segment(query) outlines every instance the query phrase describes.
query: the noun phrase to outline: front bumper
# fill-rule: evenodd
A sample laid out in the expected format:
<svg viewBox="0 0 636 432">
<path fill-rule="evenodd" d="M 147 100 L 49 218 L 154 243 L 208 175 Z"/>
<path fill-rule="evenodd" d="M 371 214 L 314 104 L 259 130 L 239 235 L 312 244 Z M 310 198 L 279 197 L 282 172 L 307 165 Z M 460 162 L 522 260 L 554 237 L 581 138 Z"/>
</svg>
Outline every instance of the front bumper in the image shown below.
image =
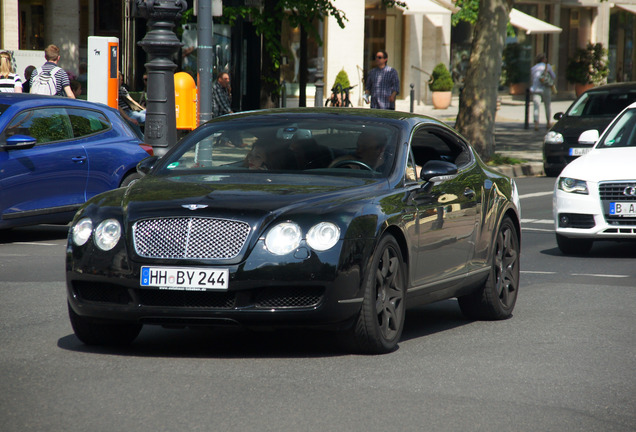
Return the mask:
<svg viewBox="0 0 636 432">
<path fill-rule="evenodd" d="M 598 184 L 588 183 L 589 195 L 569 193 L 556 189 L 553 200 L 553 213 L 556 233 L 568 237 L 611 240 L 630 239 L 636 239 L 636 218 L 611 219 L 607 217 L 603 204 L 599 197 Z"/>
<path fill-rule="evenodd" d="M 306 326 L 336 327 L 358 314 L 362 301 L 361 287 L 362 265 L 347 251 L 372 249 L 373 240 L 358 240 L 319 254 L 312 251 L 280 257 L 273 263 L 271 254 L 256 246 L 246 261 L 231 265 L 222 265 L 191 261 L 176 261 L 145 262 L 141 259 L 129 260 L 124 250 L 94 253 L 69 246 L 67 252 L 67 294 L 69 303 L 77 315 L 92 319 L 166 325 L 203 325 L 236 324 L 248 326 L 269 326 L 273 327 Z M 227 291 L 188 291 L 140 287 L 140 270 L 142 265 L 191 267 L 228 268 L 230 277 Z M 344 260 L 340 255 L 341 250 L 345 255 Z"/>
</svg>

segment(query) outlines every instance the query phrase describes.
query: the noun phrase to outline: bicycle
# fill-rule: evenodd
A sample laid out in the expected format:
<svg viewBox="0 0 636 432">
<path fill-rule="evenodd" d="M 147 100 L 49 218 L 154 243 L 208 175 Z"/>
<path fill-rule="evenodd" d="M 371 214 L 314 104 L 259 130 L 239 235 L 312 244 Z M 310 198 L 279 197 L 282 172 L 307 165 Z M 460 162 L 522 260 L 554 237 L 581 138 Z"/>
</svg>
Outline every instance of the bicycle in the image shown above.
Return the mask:
<svg viewBox="0 0 636 432">
<path fill-rule="evenodd" d="M 355 87 L 356 85 L 345 88 L 343 88 L 341 84 L 338 83 L 332 87 L 331 92 L 332 90 L 331 96 L 325 101 L 325 106 L 340 107 L 354 107 L 349 97 L 349 91 Z"/>
</svg>

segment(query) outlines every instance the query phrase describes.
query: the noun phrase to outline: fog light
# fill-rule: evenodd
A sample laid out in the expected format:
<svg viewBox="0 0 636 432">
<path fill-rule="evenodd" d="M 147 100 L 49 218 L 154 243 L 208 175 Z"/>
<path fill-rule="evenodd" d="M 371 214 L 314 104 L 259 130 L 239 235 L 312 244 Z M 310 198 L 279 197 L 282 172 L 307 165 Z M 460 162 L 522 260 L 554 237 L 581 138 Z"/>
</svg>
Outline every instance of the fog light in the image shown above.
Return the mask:
<svg viewBox="0 0 636 432">
<path fill-rule="evenodd" d="M 567 215 L 561 214 L 563 215 L 559 215 L 559 227 L 564 228 L 569 227 L 570 225 L 570 219 Z"/>
</svg>

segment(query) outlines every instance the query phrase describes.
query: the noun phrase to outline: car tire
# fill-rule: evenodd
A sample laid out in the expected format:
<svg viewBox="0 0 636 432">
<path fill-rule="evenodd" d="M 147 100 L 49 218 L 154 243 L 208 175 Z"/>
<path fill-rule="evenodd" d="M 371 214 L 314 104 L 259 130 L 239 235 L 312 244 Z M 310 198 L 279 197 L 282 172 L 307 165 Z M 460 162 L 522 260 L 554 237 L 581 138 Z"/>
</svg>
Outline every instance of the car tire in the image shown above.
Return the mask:
<svg viewBox="0 0 636 432">
<path fill-rule="evenodd" d="M 138 173 L 134 172 L 134 173 L 129 174 L 124 177 L 120 185 L 120 187 L 127 187 L 131 185 L 141 178 L 142 176 Z"/>
<path fill-rule="evenodd" d="M 75 313 L 69 303 L 68 305 L 68 311 L 71 324 L 75 334 L 79 340 L 88 345 L 96 345 L 115 346 L 128 345 L 138 336 L 142 328 L 142 324 L 132 323 L 96 323 Z"/>
<path fill-rule="evenodd" d="M 556 234 L 556 239 L 558 247 L 564 255 L 573 255 L 577 256 L 582 255 L 586 255 L 591 249 L 593 245 L 593 240 L 589 239 L 581 238 L 569 238 L 559 234 Z"/>
<path fill-rule="evenodd" d="M 516 302 L 519 286 L 520 264 L 520 245 L 516 227 L 510 218 L 504 217 L 495 239 L 490 271 L 486 281 L 476 292 L 458 298 L 459 307 L 464 315 L 470 319 L 497 320 L 507 319 L 511 316 Z"/>
<path fill-rule="evenodd" d="M 381 239 L 374 253 L 364 285 L 364 295 L 361 309 L 357 318 L 351 328 L 342 334 L 342 339 L 348 348 L 355 352 L 374 354 L 379 354 L 391 352 L 395 350 L 400 339 L 404 325 L 405 313 L 406 273 L 400 246 L 392 235 L 385 235 Z"/>
</svg>

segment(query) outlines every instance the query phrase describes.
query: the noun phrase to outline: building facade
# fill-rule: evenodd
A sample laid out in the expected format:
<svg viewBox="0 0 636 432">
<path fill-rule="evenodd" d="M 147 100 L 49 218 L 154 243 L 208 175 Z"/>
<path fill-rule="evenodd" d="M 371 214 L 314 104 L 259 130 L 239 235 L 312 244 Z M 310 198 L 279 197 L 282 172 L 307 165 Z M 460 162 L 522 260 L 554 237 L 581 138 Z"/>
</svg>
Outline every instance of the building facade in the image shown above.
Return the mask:
<svg viewBox="0 0 636 432">
<path fill-rule="evenodd" d="M 310 41 L 308 67 L 310 71 L 307 89 L 308 105 L 313 105 L 315 73 L 320 62 L 324 68 L 325 98 L 338 73 L 343 69 L 355 87 L 351 96 L 354 105 L 362 105 L 362 92 L 365 76 L 373 66 L 372 56 L 380 49 L 389 53 L 389 64 L 398 70 L 401 83 L 400 98 L 408 98 L 412 86 L 418 103 L 429 103 L 427 81 L 436 64 L 443 63 L 455 69 L 470 47 L 471 27 L 463 24 L 453 27 L 450 20 L 455 8 L 450 0 L 406 0 L 407 8 L 385 8 L 380 0 L 338 0 L 333 3 L 346 14 L 347 20 L 343 30 L 331 16 L 321 24 L 317 22 L 324 40 L 323 48 Z M 42 52 L 45 46 L 52 43 L 58 45 L 62 52 L 61 67 L 78 75 L 81 62 L 87 62 L 87 36 L 114 36 L 120 39 L 120 67 L 133 88 L 141 85 L 146 54 L 136 44 L 145 35 L 146 21 L 133 16 L 133 0 L 0 0 L 0 49 L 33 53 L 33 65 L 44 61 Z M 636 53 L 634 49 L 636 34 L 636 0 L 623 0 L 619 3 L 594 0 L 554 0 L 548 1 L 515 2 L 514 8 L 561 29 L 559 33 L 545 33 L 517 28 L 515 40 L 525 46 L 530 58 L 540 52 L 546 52 L 558 75 L 557 84 L 559 91 L 571 91 L 573 86 L 565 80 L 565 69 L 568 59 L 576 48 L 599 42 L 609 49 L 610 82 L 636 80 Z M 230 66 L 236 91 L 247 93 L 254 91 L 254 87 L 245 83 L 259 75 L 254 72 L 253 56 L 245 56 L 245 47 L 259 44 L 248 22 L 240 32 L 235 30 L 226 35 L 230 46 L 223 49 L 232 55 Z M 287 97 L 292 101 L 299 94 L 298 51 L 299 36 L 297 29 L 284 29 L 283 43 L 287 54 L 282 62 L 281 81 L 285 81 Z M 239 108 L 254 108 L 255 99 L 243 98 L 247 102 Z M 258 4 L 257 0 L 249 0 L 249 4 Z"/>
</svg>

